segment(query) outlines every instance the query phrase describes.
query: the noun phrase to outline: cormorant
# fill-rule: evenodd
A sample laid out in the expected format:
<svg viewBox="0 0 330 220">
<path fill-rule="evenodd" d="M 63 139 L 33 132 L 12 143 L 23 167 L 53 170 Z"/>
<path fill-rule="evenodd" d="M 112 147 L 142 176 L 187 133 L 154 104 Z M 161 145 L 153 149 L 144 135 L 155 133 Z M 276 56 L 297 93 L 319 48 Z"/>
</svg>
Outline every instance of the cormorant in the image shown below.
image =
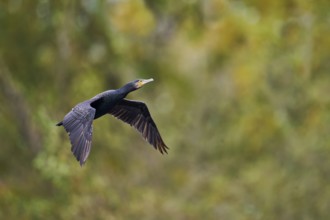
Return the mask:
<svg viewBox="0 0 330 220">
<path fill-rule="evenodd" d="M 92 126 L 92 121 L 106 114 L 110 114 L 115 117 L 129 124 L 142 134 L 143 138 L 162 153 L 167 153 L 168 148 L 163 141 L 155 123 L 154 122 L 145 103 L 138 101 L 129 100 L 125 98 L 129 93 L 138 89 L 148 83 L 153 81 L 152 77 L 151 79 L 139 79 L 128 83 L 122 87 L 116 90 L 108 90 L 97 95 L 90 99 L 78 104 L 64 117 L 63 121 L 56 124 L 58 126 L 63 125 L 66 131 L 69 135 L 72 146 L 71 150 L 74 155 L 81 166 L 86 162 L 91 149 L 93 127 Z"/>
</svg>

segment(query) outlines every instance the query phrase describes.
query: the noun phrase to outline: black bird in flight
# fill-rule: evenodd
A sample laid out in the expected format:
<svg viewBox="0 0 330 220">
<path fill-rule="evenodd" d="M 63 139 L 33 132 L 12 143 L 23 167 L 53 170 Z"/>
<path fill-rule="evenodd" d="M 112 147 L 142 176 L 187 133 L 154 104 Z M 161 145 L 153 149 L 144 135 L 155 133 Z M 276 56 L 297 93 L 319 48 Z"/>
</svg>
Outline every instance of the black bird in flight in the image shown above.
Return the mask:
<svg viewBox="0 0 330 220">
<path fill-rule="evenodd" d="M 97 95 L 90 99 L 78 104 L 64 117 L 63 121 L 56 124 L 58 127 L 63 125 L 66 131 L 69 135 L 72 146 L 71 150 L 76 158 L 80 163 L 81 167 L 86 161 L 91 150 L 93 125 L 92 124 L 94 120 L 106 114 L 109 114 L 129 124 L 139 131 L 145 140 L 152 145 L 162 153 L 167 153 L 168 148 L 163 141 L 155 123 L 154 122 L 145 103 L 138 101 L 129 100 L 125 98 L 129 93 L 138 89 L 148 83 L 153 81 L 153 79 L 139 79 L 128 83 L 122 87 L 116 90 L 108 90 Z"/>
</svg>

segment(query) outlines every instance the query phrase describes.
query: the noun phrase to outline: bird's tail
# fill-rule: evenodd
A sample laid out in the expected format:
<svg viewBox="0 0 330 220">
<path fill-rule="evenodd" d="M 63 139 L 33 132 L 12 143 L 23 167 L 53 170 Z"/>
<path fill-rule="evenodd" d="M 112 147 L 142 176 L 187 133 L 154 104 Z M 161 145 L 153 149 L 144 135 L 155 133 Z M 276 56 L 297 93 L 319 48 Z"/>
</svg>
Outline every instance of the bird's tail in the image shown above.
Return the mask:
<svg viewBox="0 0 330 220">
<path fill-rule="evenodd" d="M 63 121 L 62 121 L 58 123 L 57 122 L 56 126 L 62 126 L 63 125 Z"/>
</svg>

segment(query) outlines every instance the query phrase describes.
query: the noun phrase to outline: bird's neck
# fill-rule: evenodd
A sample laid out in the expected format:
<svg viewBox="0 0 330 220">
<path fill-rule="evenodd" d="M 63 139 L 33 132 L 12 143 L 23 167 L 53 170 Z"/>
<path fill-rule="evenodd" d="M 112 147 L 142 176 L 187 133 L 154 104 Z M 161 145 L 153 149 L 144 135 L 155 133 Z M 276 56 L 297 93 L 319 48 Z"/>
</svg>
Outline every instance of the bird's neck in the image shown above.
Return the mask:
<svg viewBox="0 0 330 220">
<path fill-rule="evenodd" d="M 124 98 L 128 95 L 127 94 L 135 90 L 137 90 L 133 87 L 131 86 L 133 85 L 127 84 L 122 87 L 118 89 L 117 90 L 118 94 Z"/>
</svg>

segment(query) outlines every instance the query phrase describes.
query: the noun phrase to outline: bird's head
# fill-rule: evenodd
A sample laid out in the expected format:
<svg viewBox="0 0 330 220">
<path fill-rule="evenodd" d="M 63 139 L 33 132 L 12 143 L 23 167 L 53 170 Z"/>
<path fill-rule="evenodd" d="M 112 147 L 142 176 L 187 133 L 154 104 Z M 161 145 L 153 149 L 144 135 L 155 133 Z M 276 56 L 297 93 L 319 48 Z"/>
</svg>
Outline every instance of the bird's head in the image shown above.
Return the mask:
<svg viewBox="0 0 330 220">
<path fill-rule="evenodd" d="M 141 87 L 150 82 L 154 81 L 153 78 L 149 78 L 151 79 L 138 79 L 134 81 L 133 82 L 134 88 L 137 89 L 141 88 Z"/>
<path fill-rule="evenodd" d="M 132 81 L 128 83 L 122 87 L 118 89 L 120 93 L 125 94 L 125 96 L 129 93 L 138 89 L 142 87 L 146 84 L 153 81 L 152 77 L 151 79 L 139 79 Z"/>
</svg>

